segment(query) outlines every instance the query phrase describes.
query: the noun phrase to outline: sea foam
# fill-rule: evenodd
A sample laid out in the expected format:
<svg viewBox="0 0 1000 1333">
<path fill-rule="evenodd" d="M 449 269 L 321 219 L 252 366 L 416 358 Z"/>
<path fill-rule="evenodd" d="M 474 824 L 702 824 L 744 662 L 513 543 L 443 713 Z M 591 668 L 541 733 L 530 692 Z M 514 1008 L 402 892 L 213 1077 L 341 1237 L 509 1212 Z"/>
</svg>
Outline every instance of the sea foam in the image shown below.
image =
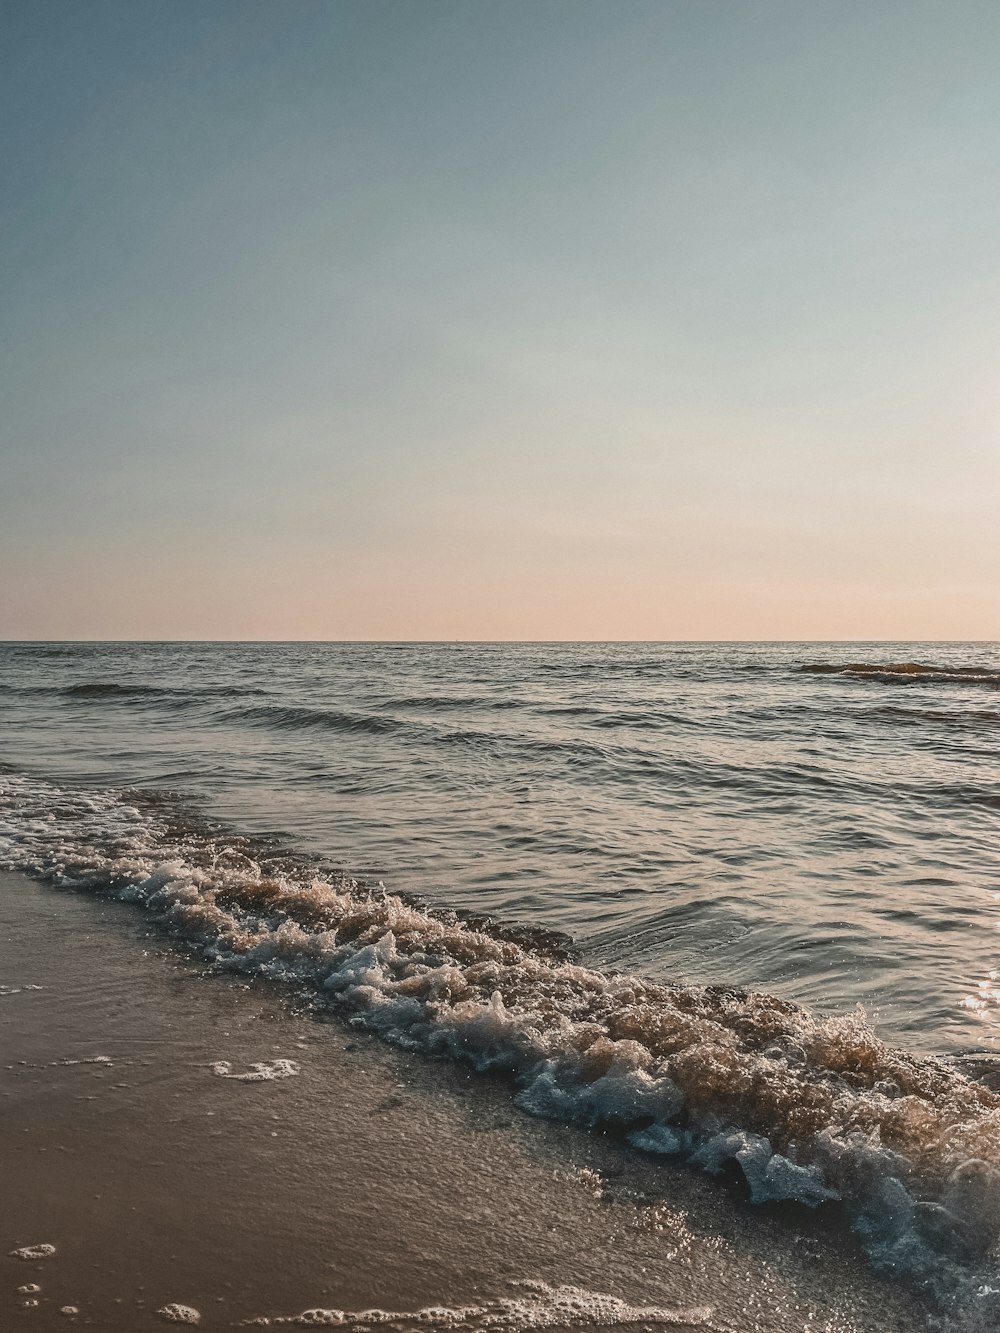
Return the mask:
<svg viewBox="0 0 1000 1333">
<path fill-rule="evenodd" d="M 185 818 L 164 799 L 74 793 L 31 779 L 0 775 L 0 861 L 68 888 L 103 892 L 137 905 L 221 969 L 289 982 L 397 1045 L 510 1076 L 521 1108 L 534 1115 L 616 1128 L 643 1153 L 680 1155 L 711 1173 L 738 1168 L 754 1200 L 842 1204 L 876 1265 L 911 1278 L 946 1302 L 961 1300 L 997 1319 L 1000 1299 L 991 1282 L 1000 1227 L 1000 1096 L 941 1060 L 917 1057 L 883 1043 L 858 1014 L 825 1019 L 776 996 L 721 986 L 666 985 L 625 973 L 599 973 L 546 948 L 427 910 L 383 890 L 317 876 L 302 862 L 254 857 L 252 843 Z"/>
<path fill-rule="evenodd" d="M 553 1286 L 540 1282 L 520 1282 L 514 1295 L 474 1305 L 428 1307 L 408 1312 L 389 1311 L 379 1308 L 355 1312 L 329 1308 L 313 1308 L 292 1316 L 262 1317 L 247 1322 L 256 1326 L 335 1327 L 360 1330 L 383 1327 L 402 1333 L 430 1328 L 451 1333 L 500 1333 L 504 1330 L 520 1333 L 549 1328 L 599 1327 L 622 1327 L 652 1324 L 704 1328 L 707 1333 L 722 1326 L 712 1323 L 712 1309 L 701 1307 L 686 1309 L 634 1306 L 615 1297 L 570 1285 Z"/>
</svg>

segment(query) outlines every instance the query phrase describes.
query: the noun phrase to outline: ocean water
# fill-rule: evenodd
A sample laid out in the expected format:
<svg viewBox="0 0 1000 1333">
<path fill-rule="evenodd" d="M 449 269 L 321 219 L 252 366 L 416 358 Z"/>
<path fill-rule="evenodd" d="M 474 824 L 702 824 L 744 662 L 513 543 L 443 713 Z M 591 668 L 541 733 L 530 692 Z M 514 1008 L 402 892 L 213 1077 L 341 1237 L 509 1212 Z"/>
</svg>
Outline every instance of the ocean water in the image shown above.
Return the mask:
<svg viewBox="0 0 1000 1333">
<path fill-rule="evenodd" d="M 995 1245 L 1000 1228 L 1000 985 L 1000 648 L 998 644 L 4 644 L 0 652 L 0 861 L 65 886 L 131 900 L 221 968 L 276 976 L 396 1043 L 510 1075 L 520 1107 L 533 1114 L 619 1128 L 639 1152 L 684 1154 L 709 1171 L 739 1168 L 753 1197 L 845 1207 L 875 1263 L 930 1286 L 986 1328 L 997 1326 Z"/>
</svg>

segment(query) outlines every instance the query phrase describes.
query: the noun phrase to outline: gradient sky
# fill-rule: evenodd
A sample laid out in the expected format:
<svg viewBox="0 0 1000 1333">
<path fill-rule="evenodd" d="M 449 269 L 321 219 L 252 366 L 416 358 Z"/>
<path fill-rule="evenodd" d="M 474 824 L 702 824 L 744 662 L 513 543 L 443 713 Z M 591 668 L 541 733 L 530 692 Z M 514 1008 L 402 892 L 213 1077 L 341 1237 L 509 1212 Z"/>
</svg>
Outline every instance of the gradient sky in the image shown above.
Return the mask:
<svg viewBox="0 0 1000 1333">
<path fill-rule="evenodd" d="M 1000 638 L 1000 5 L 994 0 L 266 0 L 0 0 L 0 638 Z"/>
</svg>

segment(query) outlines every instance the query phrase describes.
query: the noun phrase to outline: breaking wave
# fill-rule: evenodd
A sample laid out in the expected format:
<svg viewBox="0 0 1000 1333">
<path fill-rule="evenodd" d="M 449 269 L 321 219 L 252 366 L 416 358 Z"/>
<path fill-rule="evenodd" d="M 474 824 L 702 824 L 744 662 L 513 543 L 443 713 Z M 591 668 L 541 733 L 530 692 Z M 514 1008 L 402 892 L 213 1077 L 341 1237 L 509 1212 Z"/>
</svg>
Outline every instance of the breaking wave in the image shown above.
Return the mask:
<svg viewBox="0 0 1000 1333">
<path fill-rule="evenodd" d="M 618 1129 L 633 1147 L 651 1154 L 680 1155 L 713 1174 L 738 1168 L 754 1201 L 793 1200 L 811 1206 L 840 1202 L 876 1265 L 907 1276 L 945 1301 L 972 1290 L 978 1306 L 1000 1299 L 983 1277 L 1000 1233 L 1000 1095 L 941 1060 L 917 1057 L 881 1042 L 860 1015 L 823 1018 L 774 995 L 721 986 L 670 985 L 582 966 L 546 940 L 427 910 L 381 888 L 317 876 L 308 863 L 194 820 L 162 795 L 75 792 L 19 775 L 0 775 L 0 863 L 70 889 L 101 892 L 135 904 L 221 969 L 288 982 L 394 1044 L 504 1074 L 516 1083 L 516 1104 L 532 1115 Z"/>
</svg>

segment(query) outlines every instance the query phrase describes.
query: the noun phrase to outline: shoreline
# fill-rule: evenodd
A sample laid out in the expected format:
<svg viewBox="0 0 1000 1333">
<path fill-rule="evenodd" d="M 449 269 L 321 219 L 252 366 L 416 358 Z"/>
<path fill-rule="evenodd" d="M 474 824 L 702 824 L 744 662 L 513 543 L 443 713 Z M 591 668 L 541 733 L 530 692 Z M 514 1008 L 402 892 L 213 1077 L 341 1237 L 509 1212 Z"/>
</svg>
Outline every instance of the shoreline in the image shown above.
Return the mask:
<svg viewBox="0 0 1000 1333">
<path fill-rule="evenodd" d="M 13 873 L 0 873 L 0 926 L 4 943 L 0 1024 L 4 1051 L 0 1103 L 0 1169 L 7 1199 L 0 1225 L 1 1309 L 11 1329 L 41 1332 L 78 1323 L 120 1333 L 165 1327 L 156 1312 L 173 1302 L 196 1308 L 206 1329 L 311 1310 L 415 1312 L 444 1306 L 433 1328 L 625 1327 L 883 1333 L 920 1328 L 927 1312 L 911 1292 L 874 1274 L 844 1224 L 800 1207 L 748 1205 L 734 1190 L 680 1165 L 645 1157 L 608 1135 L 529 1118 L 514 1108 L 504 1082 L 390 1047 L 336 1019 L 303 1012 L 272 984 L 209 974 L 126 905 L 55 890 Z M 588 1292 L 563 1323 L 554 1288 Z M 55 1244 L 55 1255 L 31 1262 L 12 1258 L 11 1249 Z M 256 1064 L 275 1077 L 244 1081 Z M 37 1296 L 16 1293 L 26 1283 L 42 1287 Z"/>
</svg>

